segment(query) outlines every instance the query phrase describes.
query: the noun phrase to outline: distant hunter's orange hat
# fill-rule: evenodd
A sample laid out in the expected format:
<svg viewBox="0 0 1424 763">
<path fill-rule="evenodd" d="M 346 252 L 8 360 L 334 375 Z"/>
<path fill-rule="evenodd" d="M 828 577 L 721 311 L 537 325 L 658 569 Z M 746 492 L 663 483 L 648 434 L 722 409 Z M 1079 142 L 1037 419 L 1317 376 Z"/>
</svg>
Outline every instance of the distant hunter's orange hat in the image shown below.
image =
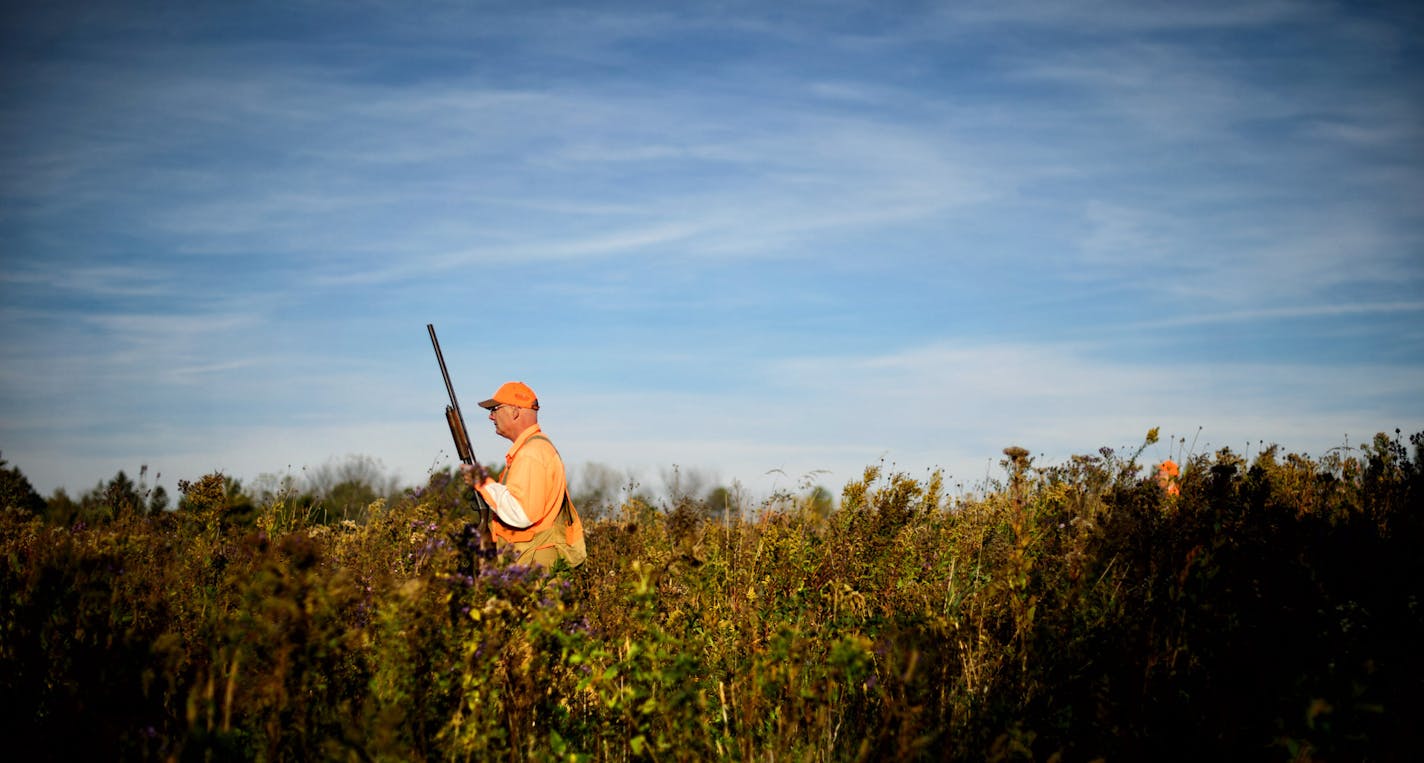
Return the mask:
<svg viewBox="0 0 1424 763">
<path fill-rule="evenodd" d="M 502 385 L 491 398 L 480 403 L 480 407 L 491 409 L 499 405 L 509 405 L 517 407 L 538 410 L 539 406 L 538 400 L 533 390 L 522 382 L 512 381 Z"/>
</svg>

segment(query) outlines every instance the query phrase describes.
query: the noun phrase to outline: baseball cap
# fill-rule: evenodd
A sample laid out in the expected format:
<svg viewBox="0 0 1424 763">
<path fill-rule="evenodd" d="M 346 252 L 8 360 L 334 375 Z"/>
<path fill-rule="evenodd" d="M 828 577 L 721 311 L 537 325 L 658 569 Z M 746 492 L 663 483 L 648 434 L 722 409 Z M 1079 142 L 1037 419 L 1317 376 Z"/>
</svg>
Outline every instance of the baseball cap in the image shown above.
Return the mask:
<svg viewBox="0 0 1424 763">
<path fill-rule="evenodd" d="M 492 398 L 479 403 L 480 407 L 491 409 L 499 405 L 511 405 L 517 407 L 538 410 L 539 406 L 537 397 L 532 389 L 522 382 L 512 381 L 501 385 Z"/>
</svg>

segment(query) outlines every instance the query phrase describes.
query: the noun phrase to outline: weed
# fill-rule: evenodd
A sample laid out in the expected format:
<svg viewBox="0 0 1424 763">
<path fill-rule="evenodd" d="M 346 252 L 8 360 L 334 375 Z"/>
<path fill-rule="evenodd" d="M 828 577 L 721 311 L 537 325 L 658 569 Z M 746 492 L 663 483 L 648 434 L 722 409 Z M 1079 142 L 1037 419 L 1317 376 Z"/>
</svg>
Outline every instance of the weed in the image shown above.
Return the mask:
<svg viewBox="0 0 1424 763">
<path fill-rule="evenodd" d="M 1250 461 L 1233 451 L 1185 455 L 1169 490 L 1152 469 L 1107 450 L 1043 467 L 1023 447 L 1004 450 L 1004 481 L 950 500 L 938 472 L 919 480 L 877 465 L 844 488 L 838 509 L 815 490 L 775 497 L 757 511 L 731 511 L 685 495 L 665 510 L 634 494 L 588 526 L 589 561 L 576 571 L 526 568 L 476 552 L 455 482 L 439 473 L 423 488 L 347 510 L 338 522 L 284 491 L 253 504 L 220 474 L 184 483 L 177 511 L 73 514 L 27 508 L 0 512 L 0 729 L 16 744 L 63 758 L 302 760 L 311 759 L 732 760 L 1389 759 L 1421 747 L 1411 712 L 1424 671 L 1423 642 L 1424 438 L 1393 435 L 1315 459 L 1263 446 Z"/>
</svg>

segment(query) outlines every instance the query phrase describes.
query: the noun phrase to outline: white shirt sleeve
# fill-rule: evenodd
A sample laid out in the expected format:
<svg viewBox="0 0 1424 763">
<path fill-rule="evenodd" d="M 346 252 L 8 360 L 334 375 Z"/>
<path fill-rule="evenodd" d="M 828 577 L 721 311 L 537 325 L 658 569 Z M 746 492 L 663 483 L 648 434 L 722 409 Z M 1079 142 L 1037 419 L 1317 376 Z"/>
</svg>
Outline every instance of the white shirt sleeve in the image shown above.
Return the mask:
<svg viewBox="0 0 1424 763">
<path fill-rule="evenodd" d="M 491 480 L 481 486 L 480 490 L 490 504 L 492 509 L 503 523 L 511 528 L 520 529 L 527 528 L 533 524 L 519 501 L 504 484 Z"/>
</svg>

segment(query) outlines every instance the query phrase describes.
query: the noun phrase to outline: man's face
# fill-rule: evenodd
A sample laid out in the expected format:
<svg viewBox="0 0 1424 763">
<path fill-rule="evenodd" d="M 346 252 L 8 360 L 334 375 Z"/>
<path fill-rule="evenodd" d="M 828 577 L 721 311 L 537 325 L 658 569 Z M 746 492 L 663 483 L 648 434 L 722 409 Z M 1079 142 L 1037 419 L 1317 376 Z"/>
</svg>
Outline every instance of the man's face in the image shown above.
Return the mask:
<svg viewBox="0 0 1424 763">
<path fill-rule="evenodd" d="M 513 441 L 515 437 L 512 426 L 514 420 L 518 415 L 518 407 L 501 404 L 490 409 L 489 418 L 494 425 L 496 434 Z"/>
</svg>

